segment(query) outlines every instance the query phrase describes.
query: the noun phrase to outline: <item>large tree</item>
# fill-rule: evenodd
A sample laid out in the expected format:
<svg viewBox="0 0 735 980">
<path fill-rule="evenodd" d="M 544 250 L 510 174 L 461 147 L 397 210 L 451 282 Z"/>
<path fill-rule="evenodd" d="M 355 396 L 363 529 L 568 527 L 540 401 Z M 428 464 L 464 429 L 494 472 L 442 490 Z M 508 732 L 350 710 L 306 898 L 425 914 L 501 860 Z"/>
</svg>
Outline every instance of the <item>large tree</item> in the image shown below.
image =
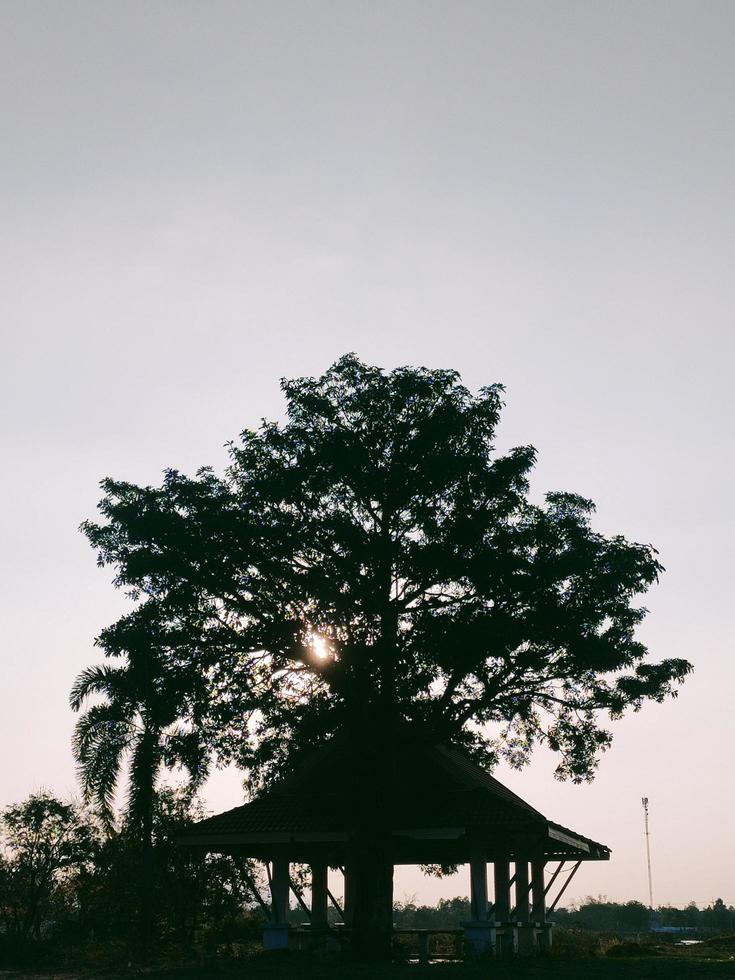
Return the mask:
<svg viewBox="0 0 735 980">
<path fill-rule="evenodd" d="M 386 950 L 393 902 L 388 802 L 394 785 L 394 749 L 398 731 L 461 745 L 493 764 L 502 753 L 520 765 L 540 741 L 559 753 L 558 776 L 590 779 L 600 751 L 611 742 L 604 720 L 651 699 L 661 701 L 691 668 L 681 659 L 652 663 L 634 631 L 646 612 L 634 603 L 662 571 L 653 547 L 595 533 L 591 525 L 592 502 L 571 493 L 548 493 L 542 503 L 533 503 L 528 488 L 536 451 L 528 445 L 498 455 L 493 445 L 503 391 L 498 384 L 471 394 L 454 371 L 404 367 L 387 373 L 348 354 L 320 377 L 283 381 L 287 415 L 282 423 L 265 422 L 230 445 L 230 467 L 222 477 L 206 467 L 190 478 L 170 469 L 156 488 L 105 480 L 101 522 L 83 526 L 102 563 L 115 567 L 117 584 L 153 601 L 184 628 L 208 685 L 204 722 L 220 753 L 230 754 L 260 782 L 290 763 L 295 745 L 326 740 L 342 729 L 352 738 L 358 799 L 354 863 L 356 882 L 354 937 L 359 952 Z"/>
</svg>

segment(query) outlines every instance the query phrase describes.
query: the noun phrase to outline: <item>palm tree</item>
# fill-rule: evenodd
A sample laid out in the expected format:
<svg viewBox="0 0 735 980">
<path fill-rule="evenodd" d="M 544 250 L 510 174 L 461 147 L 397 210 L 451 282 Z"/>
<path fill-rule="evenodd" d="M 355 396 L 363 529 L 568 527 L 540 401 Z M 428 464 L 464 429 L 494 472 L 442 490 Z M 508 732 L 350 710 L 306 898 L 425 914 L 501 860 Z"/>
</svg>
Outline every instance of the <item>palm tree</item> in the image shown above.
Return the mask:
<svg viewBox="0 0 735 980">
<path fill-rule="evenodd" d="M 102 632 L 96 643 L 112 661 L 84 669 L 75 680 L 70 697 L 71 709 L 79 712 L 90 699 L 101 698 L 85 708 L 75 727 L 73 747 L 85 798 L 93 802 L 109 829 L 114 825 L 113 802 L 127 768 L 128 786 L 125 822 L 140 847 L 141 866 L 139 875 L 141 943 L 144 954 L 147 950 L 153 926 L 153 818 L 158 780 L 163 769 L 182 768 L 187 771 L 190 785 L 195 790 L 208 775 L 209 762 L 199 730 L 192 723 L 198 696 L 202 695 L 202 673 L 191 671 L 188 660 L 178 655 L 180 635 L 163 619 L 154 603 L 149 601 Z"/>
</svg>

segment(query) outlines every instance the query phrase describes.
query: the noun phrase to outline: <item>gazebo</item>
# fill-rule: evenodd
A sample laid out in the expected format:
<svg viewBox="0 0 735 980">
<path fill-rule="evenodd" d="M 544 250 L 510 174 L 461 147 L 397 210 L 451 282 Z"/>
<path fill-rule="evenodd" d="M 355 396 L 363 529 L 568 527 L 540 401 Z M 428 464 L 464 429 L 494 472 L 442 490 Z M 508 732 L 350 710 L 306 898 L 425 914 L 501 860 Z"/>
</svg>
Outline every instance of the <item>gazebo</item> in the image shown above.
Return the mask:
<svg viewBox="0 0 735 980">
<path fill-rule="evenodd" d="M 441 746 L 417 746 L 413 742 L 400 759 L 400 786 L 395 795 L 391 821 L 394 864 L 468 864 L 470 871 L 470 920 L 463 925 L 466 944 L 474 951 L 516 952 L 522 955 L 551 947 L 551 924 L 549 917 L 582 862 L 608 860 L 611 849 L 547 818 L 485 771 L 461 751 Z M 350 871 L 350 842 L 354 834 L 354 795 L 348 746 L 338 739 L 314 751 L 296 772 L 251 802 L 192 825 L 179 841 L 181 845 L 210 852 L 237 854 L 270 863 L 271 919 L 263 931 L 266 949 L 285 948 L 289 943 L 288 913 L 291 863 L 308 864 L 311 870 L 311 929 L 314 935 L 327 935 L 328 903 L 331 898 L 349 930 L 355 893 Z M 335 902 L 328 888 L 328 868 L 341 868 L 344 876 L 344 907 Z M 492 903 L 489 898 L 488 864 L 492 864 Z M 546 865 L 551 861 L 557 866 L 547 874 Z"/>
</svg>

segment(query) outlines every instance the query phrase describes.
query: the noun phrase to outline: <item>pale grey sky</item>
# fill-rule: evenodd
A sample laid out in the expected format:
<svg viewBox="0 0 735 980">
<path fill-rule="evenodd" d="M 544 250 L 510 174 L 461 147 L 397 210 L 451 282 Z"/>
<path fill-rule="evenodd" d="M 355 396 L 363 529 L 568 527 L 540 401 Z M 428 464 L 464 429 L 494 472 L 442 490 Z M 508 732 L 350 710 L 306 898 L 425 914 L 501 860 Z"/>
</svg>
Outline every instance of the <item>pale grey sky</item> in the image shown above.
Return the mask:
<svg viewBox="0 0 735 980">
<path fill-rule="evenodd" d="M 678 700 L 618 723 L 616 740 L 591 787 L 555 784 L 550 760 L 541 756 L 528 772 L 497 773 L 541 811 L 613 847 L 612 863 L 584 867 L 570 893 L 646 899 L 640 796 L 651 797 L 655 901 L 735 900 L 732 614 L 733 566 L 733 361 L 735 150 L 735 6 L 730 2 L 393 0 L 97 2 L 6 0 L 0 6 L 0 288 L 2 477 L 0 594 L 2 679 L 0 805 L 43 785 L 64 794 L 74 789 L 67 692 L 77 670 L 96 659 L 91 640 L 122 606 L 76 526 L 93 512 L 104 475 L 155 482 L 164 466 L 222 465 L 224 441 L 282 408 L 277 378 L 317 373 L 348 349 L 388 368 L 405 362 L 457 368 L 472 387 L 501 380 L 508 387 L 501 445 L 532 442 L 540 452 L 535 489 L 574 489 L 598 502 L 597 527 L 655 544 L 668 571 L 646 602 L 652 612 L 642 632 L 656 656 L 688 656 L 697 668 Z M 465 875 L 439 885 L 401 871 L 396 892 L 428 899 L 467 891 Z M 218 809 L 238 802 L 238 780 L 225 773 L 209 789 L 210 804 Z"/>
</svg>

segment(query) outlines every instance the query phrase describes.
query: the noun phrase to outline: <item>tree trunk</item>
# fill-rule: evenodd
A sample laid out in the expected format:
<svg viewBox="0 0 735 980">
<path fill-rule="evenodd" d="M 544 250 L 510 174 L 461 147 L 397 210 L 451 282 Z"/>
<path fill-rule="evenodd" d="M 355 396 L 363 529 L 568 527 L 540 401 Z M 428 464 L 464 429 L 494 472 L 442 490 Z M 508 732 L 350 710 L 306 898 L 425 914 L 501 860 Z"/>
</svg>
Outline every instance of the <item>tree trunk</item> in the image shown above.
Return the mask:
<svg viewBox="0 0 735 980">
<path fill-rule="evenodd" d="M 353 845 L 352 873 L 354 877 L 355 902 L 352 929 L 354 954 L 362 960 L 390 960 L 392 950 L 393 910 L 393 854 L 392 837 L 396 780 L 396 749 L 398 734 L 396 685 L 398 626 L 397 609 L 392 600 L 394 577 L 390 516 L 384 508 L 379 527 L 380 557 L 376 567 L 378 605 L 380 609 L 380 637 L 370 657 L 363 660 L 363 668 L 356 678 L 353 744 L 356 762 L 355 813 L 356 836 Z"/>
<path fill-rule="evenodd" d="M 375 960 L 390 960 L 393 922 L 393 867 L 392 822 L 394 806 L 395 768 L 395 745 L 393 720 L 383 710 L 364 710 L 363 721 L 354 734 L 355 772 L 355 837 L 353 841 L 350 871 L 354 888 L 354 912 L 352 924 L 352 946 L 354 954 L 360 959 Z"/>
<path fill-rule="evenodd" d="M 152 827 L 152 809 L 153 801 L 151 792 L 151 799 L 143 815 L 142 826 L 141 853 L 141 866 L 139 879 L 140 889 L 140 933 L 141 953 L 143 960 L 148 957 L 153 936 L 153 901 L 154 881 Z"/>
<path fill-rule="evenodd" d="M 393 924 L 393 867 L 390 838 L 373 833 L 361 835 L 355 840 L 351 870 L 354 875 L 355 899 L 352 941 L 353 954 L 363 960 L 389 960 L 391 956 L 391 947 Z"/>
<path fill-rule="evenodd" d="M 140 765 L 136 774 L 140 779 L 140 784 L 137 788 L 139 809 L 137 816 L 140 835 L 139 843 L 140 865 L 138 882 L 139 887 L 140 937 L 140 953 L 143 960 L 148 957 L 154 936 L 154 897 L 155 886 L 153 832 L 153 813 L 155 802 L 155 751 L 160 735 L 156 729 L 147 729 L 142 736 Z"/>
</svg>

